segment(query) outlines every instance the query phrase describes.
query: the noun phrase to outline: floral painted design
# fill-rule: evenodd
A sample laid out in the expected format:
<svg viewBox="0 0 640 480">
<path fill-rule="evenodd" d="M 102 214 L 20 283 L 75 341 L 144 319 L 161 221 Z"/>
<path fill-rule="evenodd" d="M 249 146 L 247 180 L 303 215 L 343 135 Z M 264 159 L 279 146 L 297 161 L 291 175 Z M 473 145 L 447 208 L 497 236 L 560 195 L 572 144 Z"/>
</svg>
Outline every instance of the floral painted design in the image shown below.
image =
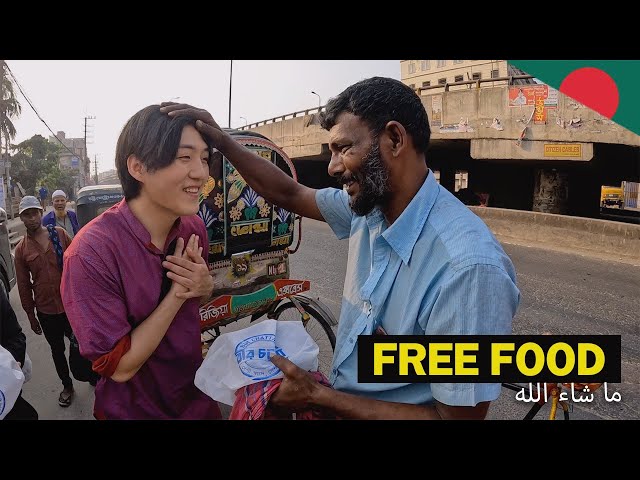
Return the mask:
<svg viewBox="0 0 640 480">
<path fill-rule="evenodd" d="M 242 214 L 241 208 L 240 210 L 238 207 L 239 206 L 236 206 L 232 207 L 230 212 L 230 216 L 233 221 L 237 221 L 241 218 Z"/>
<path fill-rule="evenodd" d="M 255 191 L 249 187 L 243 192 L 241 199 L 238 201 L 238 205 L 241 201 L 247 206 L 244 210 L 244 215 L 246 220 L 253 220 L 256 218 L 259 209 L 257 205 L 259 197 Z"/>
<path fill-rule="evenodd" d="M 269 205 L 265 203 L 260 207 L 259 208 L 259 212 L 260 216 L 264 218 L 269 216 L 271 210 Z"/>
</svg>

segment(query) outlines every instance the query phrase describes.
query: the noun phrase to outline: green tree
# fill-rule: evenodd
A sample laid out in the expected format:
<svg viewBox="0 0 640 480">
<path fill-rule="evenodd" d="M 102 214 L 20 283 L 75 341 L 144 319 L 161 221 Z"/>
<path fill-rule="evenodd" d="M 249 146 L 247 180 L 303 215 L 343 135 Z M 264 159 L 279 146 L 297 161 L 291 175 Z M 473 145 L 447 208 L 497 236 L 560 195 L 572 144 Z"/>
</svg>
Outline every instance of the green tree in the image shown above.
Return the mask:
<svg viewBox="0 0 640 480">
<path fill-rule="evenodd" d="M 40 135 L 36 135 L 13 147 L 16 152 L 12 159 L 12 177 L 16 179 L 23 187 L 27 192 L 28 195 L 34 195 L 34 191 L 37 185 L 39 187 L 38 181 L 46 178 L 55 171 L 60 170 L 58 166 L 60 146 L 50 142 Z"/>
<path fill-rule="evenodd" d="M 4 142 L 5 153 L 8 154 L 10 141 L 14 139 L 16 134 L 16 130 L 11 119 L 20 115 L 21 111 L 21 106 L 16 97 L 13 82 L 9 75 L 7 64 L 2 60 L 0 63 L 0 150 Z"/>
<path fill-rule="evenodd" d="M 54 168 L 45 175 L 40 177 L 37 182 L 37 185 L 44 185 L 48 190 L 51 195 L 55 190 L 60 189 L 64 191 L 69 198 L 72 194 L 77 180 L 76 175 L 73 170 L 67 167 L 62 168 Z"/>
</svg>

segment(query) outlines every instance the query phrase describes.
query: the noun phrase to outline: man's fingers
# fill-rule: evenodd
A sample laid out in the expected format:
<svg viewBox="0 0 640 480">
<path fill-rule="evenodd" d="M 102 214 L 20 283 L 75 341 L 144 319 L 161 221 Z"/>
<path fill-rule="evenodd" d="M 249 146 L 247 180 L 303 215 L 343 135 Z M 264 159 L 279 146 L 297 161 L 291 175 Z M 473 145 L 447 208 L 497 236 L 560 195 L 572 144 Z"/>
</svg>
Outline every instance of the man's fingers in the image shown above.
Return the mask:
<svg viewBox="0 0 640 480">
<path fill-rule="evenodd" d="M 196 262 L 191 261 L 187 256 L 188 248 L 185 252 L 185 256 L 180 257 L 172 256 L 167 256 L 165 262 L 162 263 L 163 267 L 169 269 L 169 263 L 177 265 L 183 268 L 192 272 L 196 271 Z"/>
<path fill-rule="evenodd" d="M 199 250 L 187 248 L 187 252 L 189 256 L 189 257 L 193 263 L 205 265 L 207 264 L 201 254 L 202 250 L 202 247 L 201 247 L 197 249 Z"/>
<path fill-rule="evenodd" d="M 189 245 L 192 245 L 194 234 L 192 234 L 186 242 L 181 236 L 177 239 L 175 251 L 174 251 L 173 255 L 168 255 L 164 258 L 167 260 L 174 257 L 181 258 L 187 258 L 186 249 Z"/>
<path fill-rule="evenodd" d="M 290 361 L 284 357 L 277 355 L 273 355 L 270 359 L 272 363 L 278 367 L 285 375 L 289 375 L 294 372 L 297 367 Z"/>
<path fill-rule="evenodd" d="M 185 287 L 185 288 L 192 289 L 194 286 L 194 282 L 190 279 L 176 274 L 170 271 L 168 272 L 167 273 L 167 277 L 171 279 L 173 281 Z"/>
<path fill-rule="evenodd" d="M 176 242 L 176 246 L 174 252 L 174 254 L 172 255 L 167 256 L 167 258 L 172 257 L 182 257 L 184 248 L 184 239 L 181 237 L 179 237 Z"/>
<path fill-rule="evenodd" d="M 188 291 L 190 292 L 182 293 L 176 293 L 176 297 L 180 298 L 181 299 L 187 299 L 194 298 L 199 296 L 198 294 L 192 291 Z"/>
<path fill-rule="evenodd" d="M 167 113 L 170 117 L 187 116 L 194 119 L 207 123 L 212 123 L 217 125 L 213 119 L 208 111 L 202 109 L 198 109 L 187 105 L 174 105 L 176 106 L 171 106 L 161 109 L 162 113 Z"/>
<path fill-rule="evenodd" d="M 180 276 L 185 277 L 189 277 L 192 273 L 192 271 L 186 268 L 171 262 L 163 262 L 163 267 L 172 272 L 175 273 Z"/>
<path fill-rule="evenodd" d="M 214 139 L 212 140 L 218 139 L 221 132 L 219 128 L 216 123 L 215 127 L 208 124 L 200 120 L 196 120 L 196 128 L 203 134 L 209 138 Z"/>
<path fill-rule="evenodd" d="M 182 256 L 182 258 L 188 258 L 188 250 L 190 249 L 194 249 L 197 243 L 198 236 L 194 234 L 192 234 L 189 239 L 189 241 L 186 246 Z"/>
<path fill-rule="evenodd" d="M 191 110 L 196 111 L 200 110 L 190 105 L 182 103 L 170 102 L 162 102 L 160 110 L 163 113 L 168 113 L 176 111 L 185 110 Z"/>
</svg>

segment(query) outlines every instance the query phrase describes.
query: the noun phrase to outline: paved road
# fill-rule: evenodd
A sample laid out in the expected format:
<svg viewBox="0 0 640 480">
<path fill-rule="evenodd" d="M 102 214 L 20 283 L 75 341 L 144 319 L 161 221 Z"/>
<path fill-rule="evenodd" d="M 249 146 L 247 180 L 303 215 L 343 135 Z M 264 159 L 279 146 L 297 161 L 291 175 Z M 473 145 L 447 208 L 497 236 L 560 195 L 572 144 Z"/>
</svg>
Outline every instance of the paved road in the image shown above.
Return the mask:
<svg viewBox="0 0 640 480">
<path fill-rule="evenodd" d="M 598 391 L 594 401 L 575 409 L 572 418 L 585 419 L 640 419 L 640 324 L 637 316 L 640 311 L 640 267 L 551 251 L 506 244 L 505 249 L 516 266 L 522 301 L 514 323 L 514 334 L 613 334 L 622 336 L 622 383 L 609 386 L 621 393 L 622 403 L 606 403 Z M 299 251 L 291 257 L 292 278 L 312 280 L 312 295 L 318 296 L 338 318 L 345 271 L 348 245 L 347 241 L 338 241 L 326 224 L 305 219 L 303 223 L 303 240 Z M 78 384 L 76 399 L 71 407 L 64 409 L 57 405 L 57 399 L 61 386 L 52 364 L 48 345 L 43 337 L 34 335 L 20 306 L 17 287 L 11 293 L 11 299 L 28 338 L 28 350 L 34 362 L 34 377 L 24 388 L 24 397 L 31 401 L 44 419 L 92 419 L 93 389 L 87 384 Z M 516 393 L 505 390 L 499 400 L 493 403 L 489 412 L 489 419 L 521 419 L 527 411 L 527 405 L 514 399 Z M 226 328 L 237 328 L 247 325 L 243 322 Z"/>
</svg>

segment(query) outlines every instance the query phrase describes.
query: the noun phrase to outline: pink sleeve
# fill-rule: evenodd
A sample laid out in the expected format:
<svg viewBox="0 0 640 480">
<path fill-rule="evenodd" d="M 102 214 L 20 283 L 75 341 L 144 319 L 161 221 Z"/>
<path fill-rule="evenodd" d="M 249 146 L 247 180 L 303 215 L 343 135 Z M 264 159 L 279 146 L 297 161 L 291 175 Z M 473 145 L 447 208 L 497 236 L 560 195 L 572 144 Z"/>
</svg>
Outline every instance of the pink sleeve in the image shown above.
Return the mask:
<svg viewBox="0 0 640 480">
<path fill-rule="evenodd" d="M 64 255 L 64 265 L 61 286 L 61 294 L 66 313 L 72 328 L 78 340 L 81 354 L 92 362 L 111 352 L 121 340 L 132 328 L 127 319 L 128 314 L 126 304 L 121 292 L 121 287 L 99 258 L 93 256 L 91 251 L 84 250 Z"/>
</svg>

